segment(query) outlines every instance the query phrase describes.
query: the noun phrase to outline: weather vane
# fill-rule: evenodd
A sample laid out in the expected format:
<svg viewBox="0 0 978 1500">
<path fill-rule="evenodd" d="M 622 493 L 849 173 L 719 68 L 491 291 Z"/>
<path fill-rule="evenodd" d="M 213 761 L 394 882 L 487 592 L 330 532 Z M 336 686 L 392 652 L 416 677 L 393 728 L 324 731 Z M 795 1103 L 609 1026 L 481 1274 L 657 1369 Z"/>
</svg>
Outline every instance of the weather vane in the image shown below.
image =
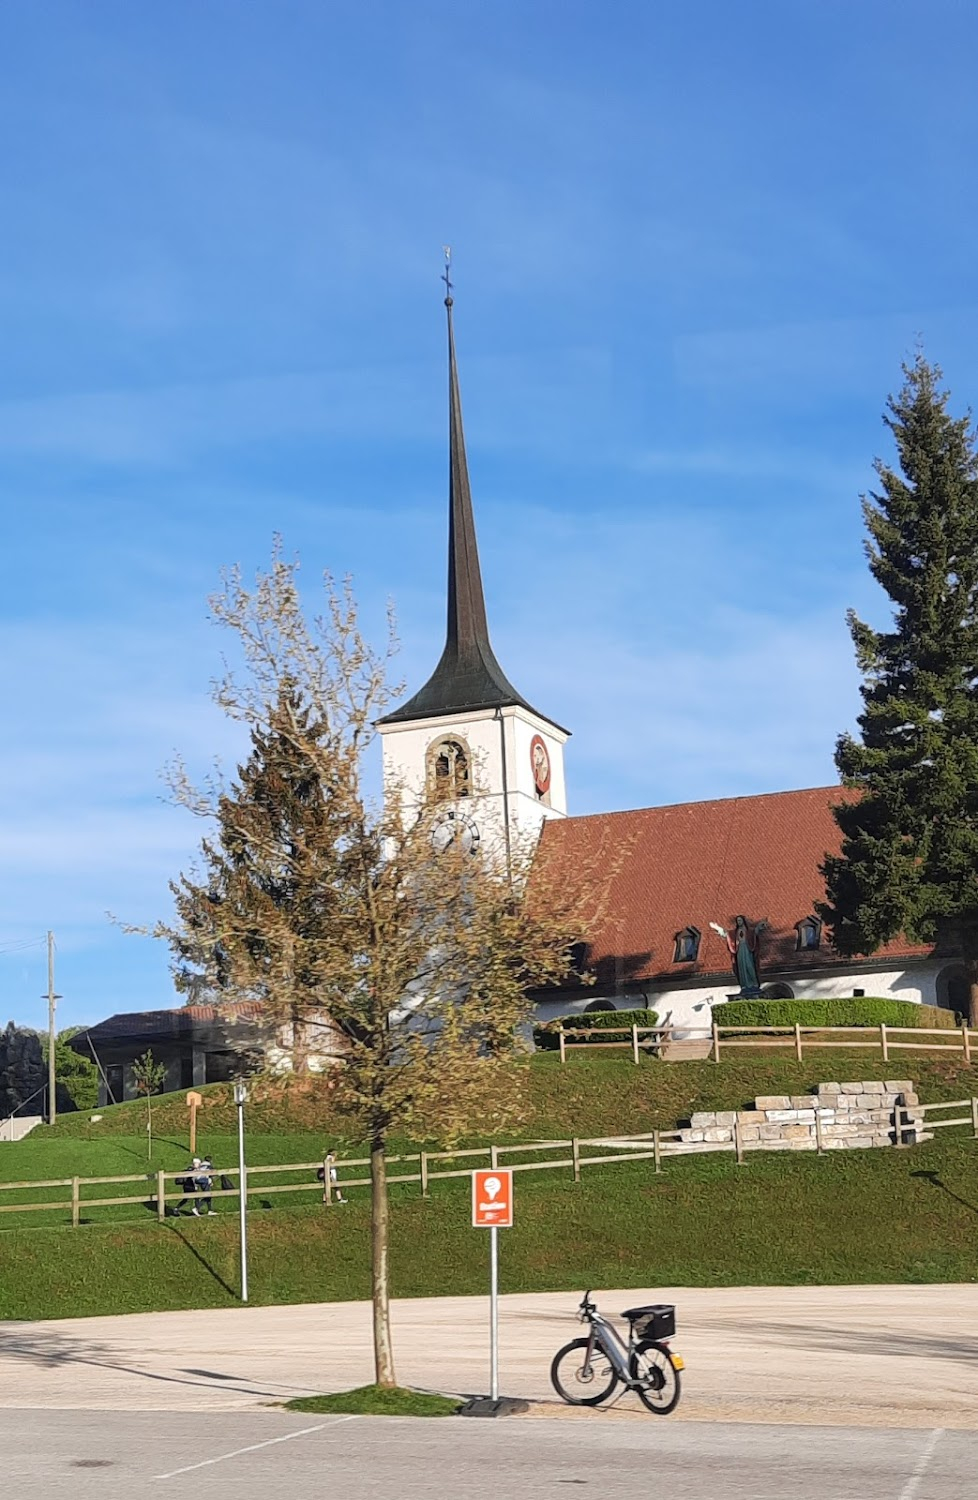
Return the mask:
<svg viewBox="0 0 978 1500">
<path fill-rule="evenodd" d="M 452 295 L 453 285 L 450 278 L 451 266 L 451 247 L 446 245 L 443 248 L 445 259 L 445 270 L 442 279 L 446 286 L 446 305 L 450 306 L 452 302 Z"/>
</svg>

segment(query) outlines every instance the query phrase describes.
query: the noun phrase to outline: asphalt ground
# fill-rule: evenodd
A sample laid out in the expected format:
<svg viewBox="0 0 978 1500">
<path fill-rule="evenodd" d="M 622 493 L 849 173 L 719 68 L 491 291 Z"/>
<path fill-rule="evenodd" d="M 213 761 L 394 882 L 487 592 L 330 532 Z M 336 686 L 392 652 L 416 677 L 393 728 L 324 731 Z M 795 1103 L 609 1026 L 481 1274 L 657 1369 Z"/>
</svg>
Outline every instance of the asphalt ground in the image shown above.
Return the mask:
<svg viewBox="0 0 978 1500">
<path fill-rule="evenodd" d="M 22 1500 L 101 1500 L 205 1489 L 216 1500 L 272 1500 L 318 1494 L 342 1500 L 414 1500 L 436 1496 L 457 1500 L 565 1500 L 572 1494 L 689 1500 L 972 1500 L 978 1490 L 978 1432 L 679 1422 L 649 1415 L 640 1421 L 619 1422 L 596 1413 L 573 1423 L 552 1418 L 489 1420 L 313 1417 L 279 1412 L 235 1413 L 44 1411 L 0 1411 L 0 1440 L 5 1492 Z"/>
<path fill-rule="evenodd" d="M 608 1315 L 647 1301 L 675 1302 L 678 1328 L 674 1346 L 686 1361 L 682 1400 L 669 1425 L 692 1422 L 978 1429 L 978 1286 L 974 1285 L 915 1286 L 641 1289 L 595 1292 L 600 1309 Z M 30 1323 L 0 1323 L 0 1408 L 232 1413 L 250 1409 L 260 1413 L 297 1395 L 346 1389 L 372 1380 L 370 1309 L 364 1302 L 149 1314 Z M 486 1392 L 488 1376 L 488 1310 L 486 1297 L 400 1300 L 392 1307 L 398 1378 L 406 1385 L 468 1395 Z M 580 1293 L 503 1296 L 500 1308 L 500 1367 L 502 1392 L 538 1403 L 555 1402 L 548 1373 L 555 1350 L 582 1332 L 574 1314 Z M 609 1423 L 650 1421 L 631 1393 L 609 1413 Z M 578 1419 L 563 1407 L 567 1426 Z"/>
</svg>

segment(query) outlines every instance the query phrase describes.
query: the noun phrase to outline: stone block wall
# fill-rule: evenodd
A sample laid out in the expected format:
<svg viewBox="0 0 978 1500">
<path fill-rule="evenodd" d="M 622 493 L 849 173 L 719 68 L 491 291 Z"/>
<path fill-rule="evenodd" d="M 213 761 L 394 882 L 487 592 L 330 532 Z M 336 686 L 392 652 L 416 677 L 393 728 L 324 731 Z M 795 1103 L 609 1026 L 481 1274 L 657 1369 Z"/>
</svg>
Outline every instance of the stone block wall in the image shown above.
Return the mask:
<svg viewBox="0 0 978 1500">
<path fill-rule="evenodd" d="M 814 1094 L 799 1096 L 759 1096 L 750 1110 L 698 1112 L 668 1145 L 669 1152 L 691 1153 L 736 1144 L 736 1136 L 744 1150 L 837 1150 L 916 1143 L 924 1138 L 923 1117 L 912 1081 L 906 1080 L 819 1083 Z M 902 1141 L 896 1141 L 895 1107 L 902 1106 Z"/>
</svg>

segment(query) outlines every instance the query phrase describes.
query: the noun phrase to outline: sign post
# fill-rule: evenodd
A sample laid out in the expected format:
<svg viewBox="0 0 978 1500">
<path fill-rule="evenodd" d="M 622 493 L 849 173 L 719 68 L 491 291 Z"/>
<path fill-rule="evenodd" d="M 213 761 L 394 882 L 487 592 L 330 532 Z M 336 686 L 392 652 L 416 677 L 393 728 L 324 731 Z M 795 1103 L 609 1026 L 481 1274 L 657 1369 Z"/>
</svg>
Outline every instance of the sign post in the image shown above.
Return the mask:
<svg viewBox="0 0 978 1500">
<path fill-rule="evenodd" d="M 192 1156 L 196 1154 L 197 1120 L 197 1112 L 203 1101 L 203 1097 L 199 1092 L 191 1091 L 186 1095 L 186 1101 L 190 1114 L 189 1136 L 190 1140 L 190 1152 Z"/>
<path fill-rule="evenodd" d="M 490 1371 L 491 1401 L 499 1400 L 498 1363 L 498 1229 L 513 1227 L 513 1174 L 510 1168 L 495 1168 L 475 1170 L 472 1174 L 472 1221 L 474 1227 L 487 1227 L 490 1232 Z"/>
</svg>

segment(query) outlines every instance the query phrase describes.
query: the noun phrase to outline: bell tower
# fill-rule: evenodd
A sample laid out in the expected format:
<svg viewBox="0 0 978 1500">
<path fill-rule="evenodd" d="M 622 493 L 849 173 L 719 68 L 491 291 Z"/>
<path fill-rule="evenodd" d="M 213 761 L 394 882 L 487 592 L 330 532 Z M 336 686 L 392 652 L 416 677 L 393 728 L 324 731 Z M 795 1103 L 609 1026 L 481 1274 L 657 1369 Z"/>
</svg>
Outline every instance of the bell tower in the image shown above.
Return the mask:
<svg viewBox="0 0 978 1500">
<path fill-rule="evenodd" d="M 563 747 L 570 733 L 532 707 L 515 689 L 499 665 L 490 642 L 465 448 L 454 336 L 450 258 L 447 250 L 445 271 L 449 378 L 449 516 L 446 644 L 429 681 L 405 703 L 377 723 L 383 739 L 384 782 L 416 807 L 427 801 L 445 804 L 441 822 L 446 839 L 457 831 L 475 847 L 487 834 L 510 841 L 515 834 L 537 833 L 545 819 L 567 815 Z"/>
</svg>

